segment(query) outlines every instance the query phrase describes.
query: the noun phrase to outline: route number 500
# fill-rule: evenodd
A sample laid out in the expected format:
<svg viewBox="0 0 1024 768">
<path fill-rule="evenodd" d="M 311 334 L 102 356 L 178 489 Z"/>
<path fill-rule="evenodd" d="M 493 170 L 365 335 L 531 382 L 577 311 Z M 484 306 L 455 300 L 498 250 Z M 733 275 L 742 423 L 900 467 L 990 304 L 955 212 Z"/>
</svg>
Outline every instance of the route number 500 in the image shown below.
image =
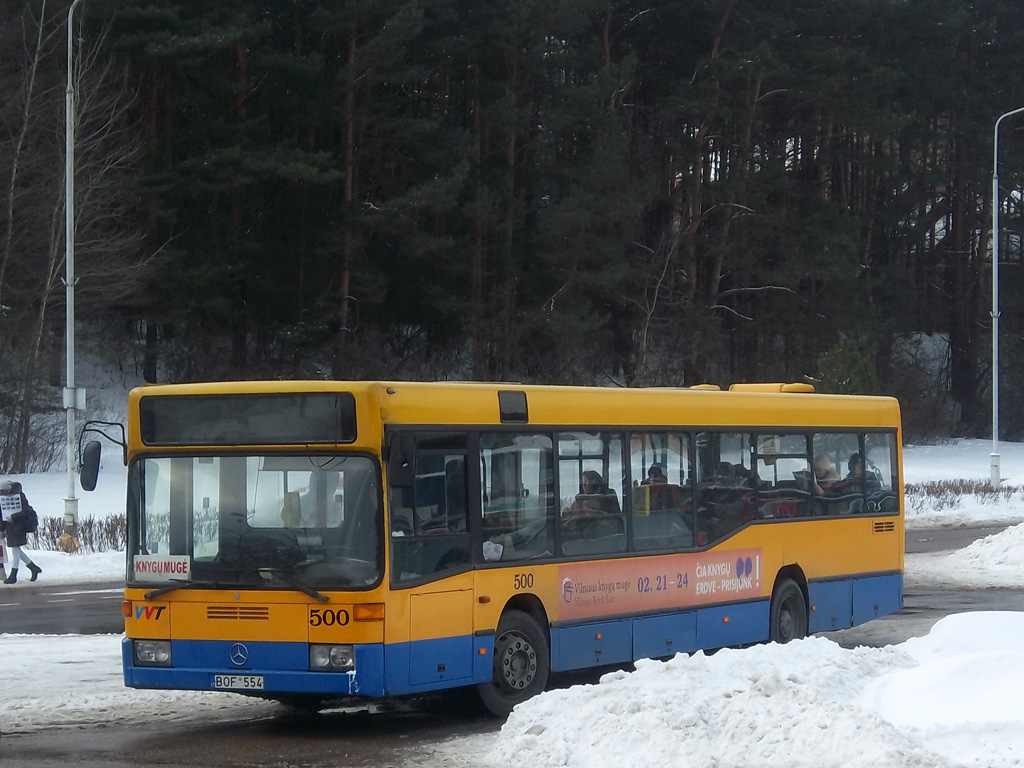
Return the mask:
<svg viewBox="0 0 1024 768">
<path fill-rule="evenodd" d="M 532 573 L 514 574 L 514 590 L 531 589 L 534 585 L 534 577 Z"/>
<path fill-rule="evenodd" d="M 344 609 L 332 610 L 334 609 L 310 609 L 309 622 L 310 626 L 343 626 L 348 624 L 350 620 L 350 616 L 348 611 Z"/>
</svg>

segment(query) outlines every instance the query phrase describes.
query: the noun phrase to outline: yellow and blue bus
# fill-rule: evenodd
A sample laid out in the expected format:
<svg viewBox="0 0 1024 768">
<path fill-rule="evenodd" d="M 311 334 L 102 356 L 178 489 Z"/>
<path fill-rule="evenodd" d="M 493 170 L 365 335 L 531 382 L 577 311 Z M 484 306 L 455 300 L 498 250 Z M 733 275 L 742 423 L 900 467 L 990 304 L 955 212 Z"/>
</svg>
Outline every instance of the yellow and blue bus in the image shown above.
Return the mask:
<svg viewBox="0 0 1024 768">
<path fill-rule="evenodd" d="M 815 632 L 847 628 L 902 608 L 904 537 L 899 406 L 892 398 L 817 394 L 803 384 L 757 384 L 681 389 L 624 389 L 476 383 L 344 382 L 241 382 L 151 386 L 130 392 L 128 418 L 127 574 L 122 668 L 127 687 L 229 691 L 291 701 L 400 696 L 474 686 L 485 709 L 499 716 L 546 687 L 550 673 L 765 641 L 785 642 Z"/>
</svg>

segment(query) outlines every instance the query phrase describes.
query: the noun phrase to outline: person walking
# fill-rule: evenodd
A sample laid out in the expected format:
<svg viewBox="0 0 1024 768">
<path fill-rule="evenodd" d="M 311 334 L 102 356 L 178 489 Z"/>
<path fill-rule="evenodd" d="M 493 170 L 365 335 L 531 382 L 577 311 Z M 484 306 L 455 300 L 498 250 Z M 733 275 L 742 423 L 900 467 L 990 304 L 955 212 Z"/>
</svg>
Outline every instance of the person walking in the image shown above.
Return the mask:
<svg viewBox="0 0 1024 768">
<path fill-rule="evenodd" d="M 2 550 L 2 556 L 0 556 L 0 582 L 6 582 L 8 575 L 6 569 L 6 565 L 9 561 L 9 547 L 6 546 L 5 535 L 4 537 L 6 527 L 4 499 L 9 495 L 9 491 L 0 491 L 0 550 Z M 7 481 L 0 481 L 0 488 L 6 488 L 11 484 Z M 12 505 L 13 507 L 13 501 L 10 500 Z"/>
<path fill-rule="evenodd" d="M 38 517 L 22 490 L 21 484 L 15 481 L 3 480 L 0 484 L 0 515 L 7 544 L 11 551 L 10 572 L 3 581 L 4 584 L 16 584 L 19 562 L 24 563 L 31 572 L 30 582 L 36 580 L 42 569 L 34 563 L 22 549 L 27 544 L 27 534 L 36 531 L 38 524 Z"/>
</svg>

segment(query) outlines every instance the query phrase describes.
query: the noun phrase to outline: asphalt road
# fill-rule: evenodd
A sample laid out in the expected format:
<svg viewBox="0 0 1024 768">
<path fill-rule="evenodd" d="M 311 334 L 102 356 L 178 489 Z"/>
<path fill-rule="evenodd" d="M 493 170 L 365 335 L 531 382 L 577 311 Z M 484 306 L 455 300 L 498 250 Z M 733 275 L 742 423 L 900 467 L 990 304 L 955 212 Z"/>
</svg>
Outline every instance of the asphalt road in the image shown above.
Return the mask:
<svg viewBox="0 0 1024 768">
<path fill-rule="evenodd" d="M 910 530 L 906 531 L 905 540 L 905 551 L 909 554 L 956 550 L 964 547 L 977 539 L 986 537 L 1000 532 L 1008 527 L 1007 525 L 989 525 L 973 527 L 951 527 Z"/>
<path fill-rule="evenodd" d="M 174 768 L 215 765 L 227 768 L 316 768 L 342 765 L 355 767 L 432 766 L 430 745 L 453 738 L 496 731 L 501 723 L 469 710 L 461 697 L 441 696 L 426 700 L 373 707 L 356 711 L 334 710 L 318 714 L 300 713 L 282 707 L 280 715 L 260 720 L 208 725 L 200 722 L 91 729 L 63 729 L 0 739 L 0 768 L 65 768 L 70 764 L 92 768 L 136 768 L 141 765 Z M 120 584 L 49 587 L 41 582 L 0 588 L 0 632 L 41 632 L 45 633 L 122 632 Z M 934 623 L 947 614 L 978 610 L 1024 610 L 1024 589 L 942 589 L 908 580 L 905 589 L 905 608 L 898 613 L 852 629 L 826 634 L 844 647 L 889 645 L 926 634 Z M 1002 527 L 956 528 L 907 532 L 907 552 L 926 552 L 957 549 L 982 536 L 998 532 Z M 599 673 L 591 672 L 560 683 L 593 682 Z"/>
<path fill-rule="evenodd" d="M 35 583 L 19 581 L 16 585 L 0 585 L 0 633 L 55 634 L 91 634 L 122 633 L 125 629 L 121 609 L 124 591 L 124 582 L 91 583 L 78 585 L 47 585 L 44 573 Z"/>
</svg>

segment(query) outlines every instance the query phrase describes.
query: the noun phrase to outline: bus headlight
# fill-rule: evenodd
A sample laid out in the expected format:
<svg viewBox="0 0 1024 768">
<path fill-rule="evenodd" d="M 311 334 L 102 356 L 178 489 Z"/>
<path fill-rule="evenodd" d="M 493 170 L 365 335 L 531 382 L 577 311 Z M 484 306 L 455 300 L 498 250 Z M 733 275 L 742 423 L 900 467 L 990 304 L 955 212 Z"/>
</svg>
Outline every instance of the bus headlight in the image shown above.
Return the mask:
<svg viewBox="0 0 1024 768">
<path fill-rule="evenodd" d="M 171 646 L 170 641 L 162 640 L 134 640 L 133 645 L 135 664 L 142 666 L 171 666 Z"/>
<path fill-rule="evenodd" d="M 330 671 L 345 672 L 354 669 L 354 650 L 352 645 L 315 645 L 310 645 L 309 654 L 309 663 L 311 671 Z"/>
</svg>

